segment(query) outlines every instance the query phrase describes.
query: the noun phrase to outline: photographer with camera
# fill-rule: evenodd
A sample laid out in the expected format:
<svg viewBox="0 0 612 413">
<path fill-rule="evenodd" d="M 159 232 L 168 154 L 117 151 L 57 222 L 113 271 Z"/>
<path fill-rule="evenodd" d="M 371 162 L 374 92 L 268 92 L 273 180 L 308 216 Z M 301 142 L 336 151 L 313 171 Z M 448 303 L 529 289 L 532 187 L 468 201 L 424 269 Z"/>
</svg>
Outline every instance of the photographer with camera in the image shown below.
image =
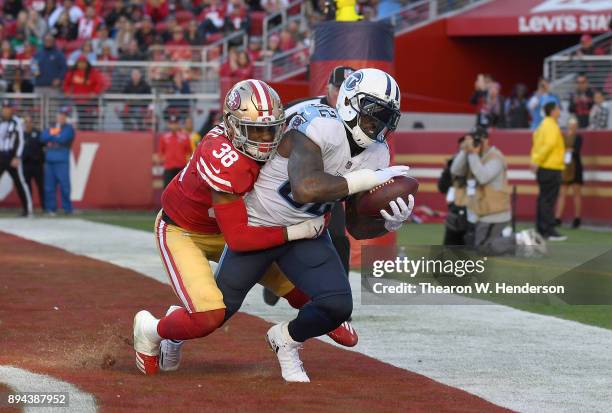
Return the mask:
<svg viewBox="0 0 612 413">
<path fill-rule="evenodd" d="M 542 244 L 542 240 L 538 238 L 533 230 L 523 231 L 514 235 L 510 227 L 511 215 L 511 203 L 510 196 L 511 192 L 507 177 L 507 165 L 503 153 L 490 144 L 487 132 L 484 128 L 477 128 L 465 136 L 461 150 L 454 159 L 451 168 L 451 173 L 458 179 L 465 179 L 465 186 L 455 188 L 455 203 L 467 205 L 467 218 L 469 222 L 474 224 L 473 246 L 495 255 L 514 253 L 516 245 L 529 245 Z"/>
<path fill-rule="evenodd" d="M 468 226 L 466 206 L 466 201 L 465 197 L 459 200 L 456 199 L 456 189 L 465 187 L 465 177 L 454 176 L 451 172 L 451 166 L 457 154 L 454 154 L 447 162 L 438 180 L 437 186 L 440 193 L 445 195 L 448 208 L 448 212 L 445 222 L 445 230 L 443 242 L 444 246 L 459 245 L 465 245 L 465 237 L 468 230 Z M 458 140 L 458 144 L 460 148 L 466 137 L 462 135 Z"/>
</svg>

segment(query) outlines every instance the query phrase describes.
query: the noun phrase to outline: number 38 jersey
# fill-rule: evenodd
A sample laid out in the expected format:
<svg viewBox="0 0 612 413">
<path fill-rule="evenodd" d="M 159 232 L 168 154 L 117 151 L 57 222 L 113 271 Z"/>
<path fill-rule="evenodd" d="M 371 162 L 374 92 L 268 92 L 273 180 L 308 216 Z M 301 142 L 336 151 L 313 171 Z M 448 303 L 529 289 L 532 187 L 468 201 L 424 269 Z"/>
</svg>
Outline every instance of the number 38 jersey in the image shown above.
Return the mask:
<svg viewBox="0 0 612 413">
<path fill-rule="evenodd" d="M 390 158 L 388 146 L 384 143 L 374 143 L 353 158 L 351 155 L 347 132 L 335 109 L 323 104 L 309 104 L 291 119 L 288 129 L 297 129 L 320 147 L 324 166 L 324 172 L 339 176 L 358 169 L 380 169 L 388 166 Z M 301 204 L 293 200 L 288 175 L 288 159 L 277 154 L 263 166 L 253 189 L 244 197 L 249 219 L 249 225 L 260 226 L 289 226 L 324 214 L 330 210 L 334 203 L 315 203 Z"/>
<path fill-rule="evenodd" d="M 174 178 L 164 191 L 162 195 L 162 207 L 165 213 L 179 226 L 190 231 L 207 234 L 217 234 L 221 232 L 215 219 L 212 204 L 212 190 L 239 195 L 243 195 L 252 189 L 259 172 L 260 166 L 256 161 L 244 155 L 233 147 L 225 132 L 223 125 L 219 125 L 210 131 L 199 144 L 191 158 L 181 173 Z"/>
</svg>

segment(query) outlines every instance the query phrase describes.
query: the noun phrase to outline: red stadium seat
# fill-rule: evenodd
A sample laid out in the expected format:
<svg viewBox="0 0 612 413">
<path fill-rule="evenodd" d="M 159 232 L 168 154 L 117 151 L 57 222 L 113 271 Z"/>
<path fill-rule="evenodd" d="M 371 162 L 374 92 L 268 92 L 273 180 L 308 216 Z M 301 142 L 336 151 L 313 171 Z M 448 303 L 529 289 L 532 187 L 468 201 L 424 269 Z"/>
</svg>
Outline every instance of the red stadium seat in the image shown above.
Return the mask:
<svg viewBox="0 0 612 413">
<path fill-rule="evenodd" d="M 267 12 L 250 12 L 250 18 L 251 26 L 249 34 L 255 36 L 261 36 L 263 33 L 263 28 L 264 20 Z"/>
<path fill-rule="evenodd" d="M 182 24 L 194 19 L 194 15 L 191 11 L 187 10 L 180 10 L 175 13 L 176 21 L 177 19 L 178 24 Z"/>
<path fill-rule="evenodd" d="M 213 34 L 209 34 L 206 39 L 206 44 L 210 44 L 222 39 L 224 37 L 223 34 L 224 33 L 211 33 Z"/>
<path fill-rule="evenodd" d="M 167 24 L 164 22 L 157 22 L 159 23 L 155 24 L 155 28 L 158 33 L 161 33 L 167 30 Z"/>
</svg>

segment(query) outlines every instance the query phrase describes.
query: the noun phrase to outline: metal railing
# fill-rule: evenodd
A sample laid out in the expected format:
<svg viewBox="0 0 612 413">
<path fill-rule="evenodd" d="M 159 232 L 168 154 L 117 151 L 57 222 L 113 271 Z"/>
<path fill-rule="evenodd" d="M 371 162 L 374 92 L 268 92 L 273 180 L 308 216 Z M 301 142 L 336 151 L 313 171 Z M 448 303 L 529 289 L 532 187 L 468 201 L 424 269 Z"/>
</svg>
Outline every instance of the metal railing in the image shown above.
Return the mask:
<svg viewBox="0 0 612 413">
<path fill-rule="evenodd" d="M 296 75 L 304 72 L 309 64 L 310 54 L 310 47 L 303 45 L 274 56 L 264 61 L 255 63 L 254 77 L 259 79 L 279 81 L 285 80 Z"/>
<path fill-rule="evenodd" d="M 263 21 L 262 38 L 263 50 L 267 49 L 269 34 L 283 29 L 287 24 L 291 16 L 298 18 L 303 22 L 307 20 L 305 19 L 306 11 L 306 4 L 304 0 L 296 0 L 292 2 L 285 8 L 278 12 L 267 14 Z"/>
<path fill-rule="evenodd" d="M 585 74 L 589 81 L 590 87 L 604 90 L 608 95 L 612 94 L 612 33 L 605 33 L 593 39 L 593 43 L 595 47 L 607 53 L 603 55 L 581 55 L 577 53 L 580 48 L 580 44 L 561 51 L 545 59 L 543 71 L 546 78 L 549 79 L 553 92 L 565 99 L 575 89 L 575 79 L 578 74 Z"/>
<path fill-rule="evenodd" d="M 175 75 L 180 72 L 184 80 L 188 81 L 191 93 L 213 93 L 219 91 L 219 80 L 218 69 L 221 62 L 204 62 L 176 61 L 164 56 L 157 56 L 161 60 L 147 61 L 101 61 L 93 65 L 104 75 L 107 84 L 106 93 L 120 93 L 129 82 L 132 70 L 137 69 L 142 73 L 143 78 L 151 87 L 154 92 L 161 93 L 169 93 L 174 91 L 173 84 Z M 8 82 L 15 80 L 16 68 L 22 67 L 24 78 L 32 78 L 30 71 L 30 62 L 26 60 L 1 60 L 0 65 L 3 69 L 3 79 Z"/>
<path fill-rule="evenodd" d="M 211 94 L 187 94 L 183 95 L 169 94 L 160 94 L 130 95 L 109 93 L 93 97 L 85 96 L 71 96 L 58 94 L 3 94 L 3 98 L 8 98 L 12 100 L 16 108 L 16 116 L 22 116 L 31 115 L 35 125 L 44 128 L 53 124 L 57 114 L 62 107 L 68 107 L 71 111 L 69 117 L 71 123 L 81 130 L 110 131 L 153 131 L 164 130 L 169 116 L 174 115 L 182 119 L 190 116 L 196 126 L 204 123 L 210 111 L 219 108 L 219 97 L 217 93 Z"/>
<path fill-rule="evenodd" d="M 377 19 L 379 21 L 388 21 L 393 25 L 396 36 L 417 28 L 441 17 L 448 17 L 449 15 L 458 13 L 485 3 L 491 0 L 422 0 L 411 4 L 402 8 L 390 16 Z"/>
</svg>

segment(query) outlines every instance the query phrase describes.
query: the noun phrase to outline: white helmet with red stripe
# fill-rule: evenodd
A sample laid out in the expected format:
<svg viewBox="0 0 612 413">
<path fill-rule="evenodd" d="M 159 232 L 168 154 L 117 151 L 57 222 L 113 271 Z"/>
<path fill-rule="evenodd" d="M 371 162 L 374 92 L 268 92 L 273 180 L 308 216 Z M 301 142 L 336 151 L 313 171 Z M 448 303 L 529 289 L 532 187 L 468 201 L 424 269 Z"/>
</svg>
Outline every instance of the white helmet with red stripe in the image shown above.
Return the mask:
<svg viewBox="0 0 612 413">
<path fill-rule="evenodd" d="M 342 82 L 338 96 L 336 108 L 345 126 L 351 131 L 354 141 L 361 147 L 365 148 L 376 141 L 381 142 L 385 141 L 389 133 L 396 129 L 400 116 L 400 89 L 394 78 L 382 70 L 371 68 L 356 70 Z"/>
<path fill-rule="evenodd" d="M 248 79 L 237 83 L 230 89 L 225 98 L 224 105 L 224 121 L 230 138 L 235 148 L 247 156 L 259 161 L 266 161 L 274 154 L 279 144 L 284 130 L 285 118 L 283 106 L 276 91 L 263 81 L 252 79 Z"/>
</svg>

